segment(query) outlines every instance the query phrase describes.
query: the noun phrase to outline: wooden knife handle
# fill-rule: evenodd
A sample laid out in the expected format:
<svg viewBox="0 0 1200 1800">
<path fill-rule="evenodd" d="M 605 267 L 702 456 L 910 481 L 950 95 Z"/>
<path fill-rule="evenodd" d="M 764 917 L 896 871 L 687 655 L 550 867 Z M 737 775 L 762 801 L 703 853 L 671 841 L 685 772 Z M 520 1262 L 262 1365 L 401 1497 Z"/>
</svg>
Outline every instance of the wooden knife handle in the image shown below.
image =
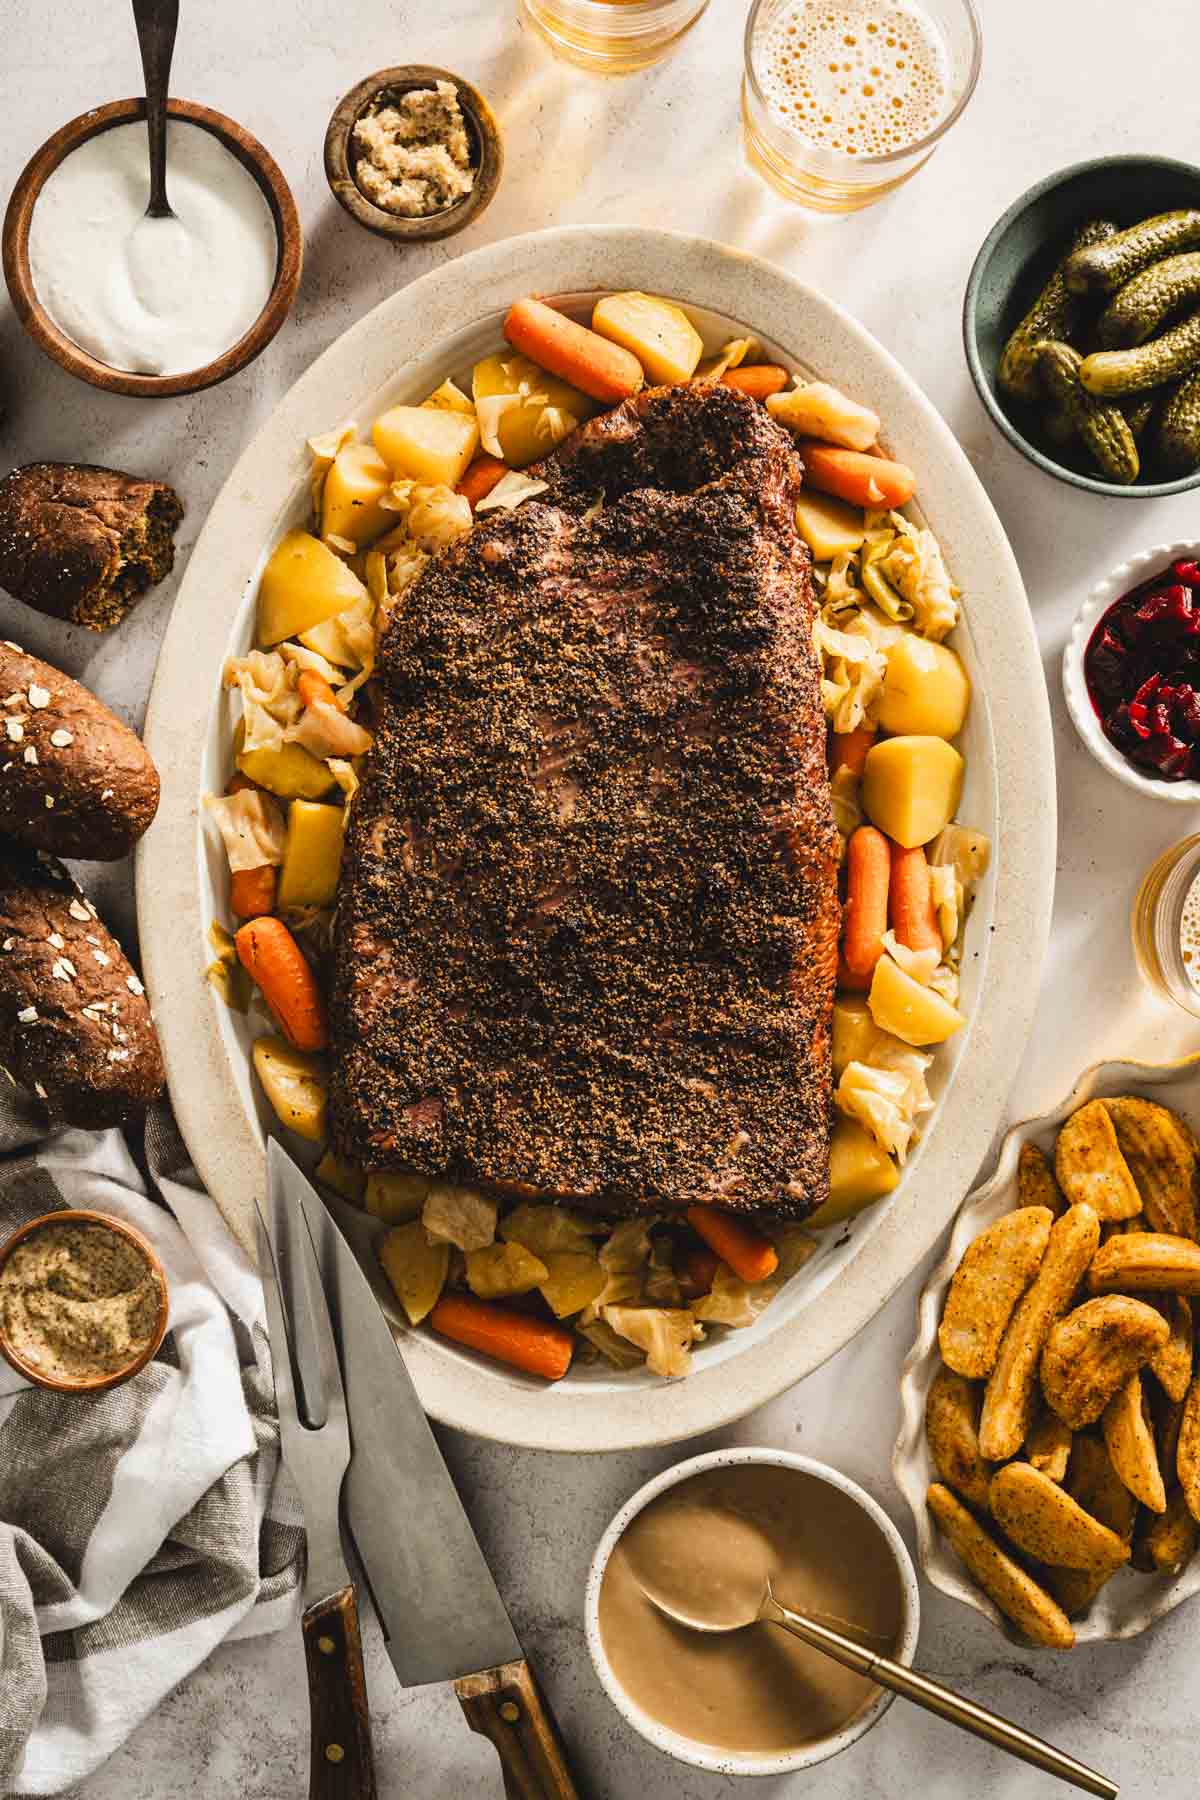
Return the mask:
<svg viewBox="0 0 1200 1800">
<path fill-rule="evenodd" d="M 582 1800 L 566 1764 L 565 1752 L 553 1715 L 543 1699 L 527 1662 L 518 1661 L 457 1680 L 455 1691 L 472 1730 L 488 1738 L 496 1748 L 501 1763 L 507 1800 Z"/>
<path fill-rule="evenodd" d="M 377 1800 L 362 1649 L 354 1587 L 350 1585 L 305 1609 L 302 1621 L 309 1687 L 311 1726 L 310 1800 Z"/>
</svg>

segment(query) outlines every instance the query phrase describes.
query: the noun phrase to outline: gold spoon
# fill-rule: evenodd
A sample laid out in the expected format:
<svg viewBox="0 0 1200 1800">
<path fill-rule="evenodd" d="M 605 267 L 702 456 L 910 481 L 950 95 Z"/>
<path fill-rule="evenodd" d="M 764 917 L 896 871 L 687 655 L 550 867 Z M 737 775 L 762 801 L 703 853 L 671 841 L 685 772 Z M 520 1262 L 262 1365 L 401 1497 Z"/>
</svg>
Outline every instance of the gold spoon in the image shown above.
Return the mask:
<svg viewBox="0 0 1200 1800">
<path fill-rule="evenodd" d="M 696 1632 L 716 1634 L 740 1630 L 763 1620 L 779 1626 L 846 1667 L 1020 1759 L 1103 1800 L 1117 1800 L 1118 1785 L 1016 1725 L 946 1687 L 821 1622 L 815 1615 L 792 1610 L 776 1600 L 769 1579 L 756 1608 L 737 1618 L 728 1611 L 718 1620 L 691 1617 L 670 1605 L 643 1584 L 645 1595 L 665 1616 Z"/>
</svg>

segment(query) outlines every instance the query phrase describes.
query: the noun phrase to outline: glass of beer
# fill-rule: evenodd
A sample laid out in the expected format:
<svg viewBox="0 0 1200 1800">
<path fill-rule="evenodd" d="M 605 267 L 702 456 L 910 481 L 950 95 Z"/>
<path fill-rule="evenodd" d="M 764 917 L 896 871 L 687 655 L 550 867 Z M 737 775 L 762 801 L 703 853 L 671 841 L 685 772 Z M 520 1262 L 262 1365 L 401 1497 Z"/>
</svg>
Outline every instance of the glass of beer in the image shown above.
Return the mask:
<svg viewBox="0 0 1200 1800">
<path fill-rule="evenodd" d="M 557 54 L 596 73 L 623 74 L 644 67 L 660 58 L 687 32 L 704 11 L 709 0 L 519 0 L 524 14 Z"/>
<path fill-rule="evenodd" d="M 980 70 L 982 43 L 979 20 L 972 0 L 753 0 L 746 28 L 742 104 L 744 145 L 749 162 L 785 197 L 822 212 L 847 212 L 865 207 L 904 182 L 921 166 L 969 102 Z"/>
</svg>

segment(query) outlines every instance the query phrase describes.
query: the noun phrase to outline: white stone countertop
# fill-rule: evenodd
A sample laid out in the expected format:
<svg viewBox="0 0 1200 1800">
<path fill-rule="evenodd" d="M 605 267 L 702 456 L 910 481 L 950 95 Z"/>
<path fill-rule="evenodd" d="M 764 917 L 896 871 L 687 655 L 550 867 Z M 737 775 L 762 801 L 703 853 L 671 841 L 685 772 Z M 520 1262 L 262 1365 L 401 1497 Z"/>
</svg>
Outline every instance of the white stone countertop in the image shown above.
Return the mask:
<svg viewBox="0 0 1200 1800">
<path fill-rule="evenodd" d="M 101 394 L 72 380 L 34 350 L 5 301 L 0 310 L 0 439 L 6 464 L 41 458 L 97 460 L 170 479 L 188 502 L 175 578 L 147 598 L 126 626 L 104 638 L 61 627 L 0 599 L 5 630 L 85 680 L 132 722 L 140 723 L 159 642 L 191 544 L 241 447 L 312 358 L 399 283 L 486 241 L 558 222 L 649 223 L 707 234 L 778 262 L 839 299 L 908 367 L 956 430 L 1011 534 L 1039 628 L 1056 727 L 1060 820 L 1057 908 L 1038 1025 L 1009 1100 L 1012 1118 L 1046 1109 L 1100 1056 L 1169 1057 L 1200 1046 L 1200 1031 L 1139 986 L 1126 924 L 1138 876 L 1159 851 L 1200 823 L 1192 810 L 1138 798 L 1099 770 L 1076 742 L 1061 700 L 1057 665 L 1070 620 L 1087 587 L 1137 548 L 1200 533 L 1200 498 L 1106 502 L 1052 482 L 1017 457 L 987 421 L 970 384 L 959 340 L 961 296 L 975 250 L 995 219 L 1034 180 L 1076 159 L 1137 149 L 1194 158 L 1196 13 L 1187 0 L 1149 0 L 1130 10 L 1069 0 L 984 0 L 984 73 L 970 109 L 924 171 L 890 199 L 855 217 L 825 220 L 787 206 L 743 167 L 737 131 L 743 0 L 716 0 L 672 60 L 629 79 L 598 81 L 557 63 L 505 0 L 259 0 L 184 5 L 173 90 L 241 119 L 276 155 L 297 196 L 306 235 L 304 284 L 293 316 L 259 362 L 223 387 L 185 399 L 145 403 Z M 596 1800 L 715 1800 L 734 1784 L 671 1764 L 625 1728 L 602 1694 L 587 1657 L 580 1621 L 584 1573 L 597 1537 L 620 1500 L 688 1449 L 570 1459 L 505 1449 L 444 1432 L 442 1441 L 526 1650 L 544 1678 L 586 1791 Z M 1118 1779 L 1128 1800 L 1169 1800 L 1195 1790 L 1195 1615 L 1182 1610 L 1138 1640 L 1057 1657 L 1016 1650 L 974 1614 L 926 1587 L 919 1663 Z M 339 96 L 371 70 L 412 60 L 461 71 L 491 98 L 506 136 L 508 167 L 498 196 L 481 222 L 445 244 L 404 252 L 362 231 L 332 202 L 321 171 L 324 126 Z M 89 1800 L 172 1800 L 181 1795 L 288 1800 L 305 1790 L 308 1734 L 299 1631 L 220 1650 L 78 1794 Z M 865 1485 L 913 1536 L 889 1473 L 899 1364 L 912 1336 L 918 1271 L 855 1343 L 790 1394 L 712 1440 L 794 1447 L 829 1459 Z M 141 90 L 134 34 L 113 0 L 8 0 L 4 8 L 4 192 L 51 128 L 88 106 Z M 763 1781 L 756 1793 L 827 1800 L 959 1800 L 973 1792 L 1004 1800 L 1067 1791 L 898 1701 L 880 1726 L 841 1759 L 807 1775 Z M 400 1691 L 370 1620 L 366 1652 L 382 1800 L 491 1800 L 502 1788 L 492 1751 L 468 1733 L 449 1690 Z M 93 885 L 112 919 L 130 934 L 133 902 L 123 873 Z"/>
</svg>

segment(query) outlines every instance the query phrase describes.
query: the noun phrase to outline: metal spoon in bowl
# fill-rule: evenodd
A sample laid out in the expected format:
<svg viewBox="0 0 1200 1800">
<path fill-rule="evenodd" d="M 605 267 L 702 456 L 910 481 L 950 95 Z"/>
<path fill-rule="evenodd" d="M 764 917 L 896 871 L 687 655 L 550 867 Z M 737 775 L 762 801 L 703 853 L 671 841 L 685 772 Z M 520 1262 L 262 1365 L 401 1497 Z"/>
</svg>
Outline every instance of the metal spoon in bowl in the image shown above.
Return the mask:
<svg viewBox="0 0 1200 1800">
<path fill-rule="evenodd" d="M 762 1620 L 779 1626 L 846 1667 L 1028 1763 L 1105 1800 L 1116 1800 L 1118 1785 L 1030 1733 L 955 1692 L 826 1625 L 815 1616 L 790 1609 L 776 1600 L 769 1579 L 756 1607 L 735 1618 L 726 1603 L 718 1620 L 687 1616 L 643 1584 L 645 1595 L 665 1616 L 694 1631 L 713 1634 L 741 1630 Z"/>
<path fill-rule="evenodd" d="M 178 0 L 131 0 L 144 74 L 149 161 L 149 197 L 145 215 L 129 239 L 127 250 L 135 291 L 150 313 L 165 316 L 178 306 L 180 294 L 186 292 L 192 249 L 190 235 L 169 204 L 166 185 L 168 87 L 178 22 Z"/>
</svg>

